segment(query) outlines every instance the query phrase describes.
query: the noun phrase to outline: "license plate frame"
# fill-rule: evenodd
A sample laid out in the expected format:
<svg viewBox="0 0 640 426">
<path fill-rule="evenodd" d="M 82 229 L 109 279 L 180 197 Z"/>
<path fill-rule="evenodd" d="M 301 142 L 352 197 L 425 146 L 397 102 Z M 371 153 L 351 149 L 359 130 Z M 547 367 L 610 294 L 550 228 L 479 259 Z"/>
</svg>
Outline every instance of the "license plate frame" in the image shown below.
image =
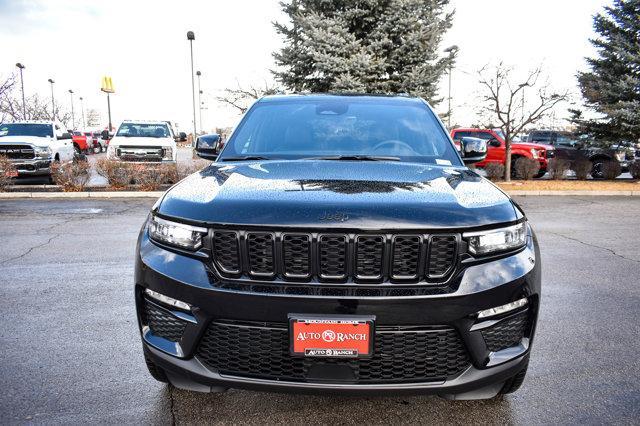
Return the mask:
<svg viewBox="0 0 640 426">
<path fill-rule="evenodd" d="M 302 314 L 289 314 L 289 352 L 292 357 L 313 358 L 319 358 L 364 359 L 373 357 L 375 333 L 375 315 L 324 315 Z M 354 326 L 352 335 L 367 334 L 366 340 L 347 339 L 344 343 L 338 341 L 339 333 L 343 333 Z M 310 338 L 306 341 L 297 339 L 295 334 L 307 328 L 307 332 L 320 333 L 316 338 Z M 331 331 L 325 336 L 324 334 L 327 330 Z M 333 331 L 333 340 L 330 338 Z"/>
</svg>

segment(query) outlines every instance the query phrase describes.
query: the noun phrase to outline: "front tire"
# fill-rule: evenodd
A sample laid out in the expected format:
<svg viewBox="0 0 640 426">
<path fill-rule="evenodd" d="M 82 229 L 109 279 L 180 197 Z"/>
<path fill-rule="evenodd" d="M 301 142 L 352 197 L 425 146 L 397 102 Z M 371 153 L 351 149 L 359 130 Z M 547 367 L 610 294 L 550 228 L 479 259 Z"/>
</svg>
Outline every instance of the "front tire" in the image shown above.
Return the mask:
<svg viewBox="0 0 640 426">
<path fill-rule="evenodd" d="M 604 179 L 604 160 L 597 159 L 599 160 L 594 160 L 592 163 L 592 168 L 591 175 L 593 179 Z"/>
<path fill-rule="evenodd" d="M 146 353 L 144 355 L 146 365 L 149 372 L 152 377 L 156 380 L 163 383 L 170 383 L 163 369 L 159 367 L 150 359 Z"/>
</svg>

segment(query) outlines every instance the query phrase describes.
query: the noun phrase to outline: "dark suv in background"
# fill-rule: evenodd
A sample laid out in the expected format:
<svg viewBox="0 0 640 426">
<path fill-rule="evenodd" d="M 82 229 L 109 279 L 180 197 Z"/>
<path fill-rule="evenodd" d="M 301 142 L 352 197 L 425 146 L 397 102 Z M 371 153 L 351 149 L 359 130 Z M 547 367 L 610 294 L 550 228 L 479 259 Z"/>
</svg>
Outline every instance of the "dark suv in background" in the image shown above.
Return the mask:
<svg viewBox="0 0 640 426">
<path fill-rule="evenodd" d="M 629 171 L 629 164 L 636 160 L 636 156 L 640 158 L 640 150 L 636 151 L 635 147 L 631 143 L 623 144 L 615 144 L 610 147 L 601 147 L 583 138 L 581 138 L 569 132 L 565 132 L 550 130 L 535 130 L 530 132 L 527 138 L 527 142 L 536 143 L 541 143 L 552 145 L 555 149 L 557 158 L 573 161 L 584 159 L 592 162 L 592 169 L 591 174 L 593 178 L 603 178 L 603 163 L 609 161 L 619 161 L 623 173 Z"/>
<path fill-rule="evenodd" d="M 403 97 L 310 95 L 264 97 L 250 108 L 220 154 L 217 142 L 201 137 L 195 149 L 200 156 L 217 161 L 174 186 L 155 204 L 140 232 L 136 254 L 135 298 L 146 363 L 154 378 L 185 389 L 210 392 L 228 388 L 346 394 L 431 393 L 454 399 L 488 398 L 518 390 L 526 373 L 540 305 L 541 269 L 537 239 L 521 208 L 494 185 L 465 166 L 486 157 L 486 141 L 462 137 L 460 155 L 434 112 L 422 99 Z"/>
</svg>

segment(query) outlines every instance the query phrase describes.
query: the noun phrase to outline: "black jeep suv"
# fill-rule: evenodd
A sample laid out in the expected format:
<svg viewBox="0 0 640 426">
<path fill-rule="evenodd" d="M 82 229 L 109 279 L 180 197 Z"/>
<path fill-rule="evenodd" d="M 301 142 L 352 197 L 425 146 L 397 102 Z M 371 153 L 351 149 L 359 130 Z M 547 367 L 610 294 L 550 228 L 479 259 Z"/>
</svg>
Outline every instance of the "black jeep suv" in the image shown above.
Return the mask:
<svg viewBox="0 0 640 426">
<path fill-rule="evenodd" d="M 212 392 L 232 387 L 263 390 L 354 394 L 431 393 L 454 399 L 487 398 L 514 391 L 523 383 L 539 310 L 541 283 L 540 257 L 536 238 L 521 209 L 504 193 L 464 165 L 485 158 L 485 141 L 464 137 L 460 155 L 429 105 L 421 99 L 388 96 L 291 95 L 262 98 L 250 108 L 219 154 L 216 143 L 201 138 L 196 147 L 199 156 L 217 161 L 174 186 L 155 204 L 139 235 L 136 259 L 135 298 L 146 363 L 153 377 L 181 388 Z"/>
</svg>

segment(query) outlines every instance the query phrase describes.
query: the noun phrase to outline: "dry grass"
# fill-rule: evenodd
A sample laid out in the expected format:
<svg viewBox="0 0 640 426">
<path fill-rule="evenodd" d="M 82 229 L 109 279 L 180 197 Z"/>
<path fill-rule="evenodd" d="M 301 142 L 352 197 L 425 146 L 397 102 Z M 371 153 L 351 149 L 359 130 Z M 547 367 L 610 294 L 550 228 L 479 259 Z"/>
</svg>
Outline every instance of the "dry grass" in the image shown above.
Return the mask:
<svg viewBox="0 0 640 426">
<path fill-rule="evenodd" d="M 640 191 L 640 182 L 634 181 L 614 181 L 592 180 L 585 181 L 575 180 L 533 180 L 529 181 L 496 182 L 498 186 L 507 191 L 512 190 L 557 190 L 580 191 Z"/>
</svg>

